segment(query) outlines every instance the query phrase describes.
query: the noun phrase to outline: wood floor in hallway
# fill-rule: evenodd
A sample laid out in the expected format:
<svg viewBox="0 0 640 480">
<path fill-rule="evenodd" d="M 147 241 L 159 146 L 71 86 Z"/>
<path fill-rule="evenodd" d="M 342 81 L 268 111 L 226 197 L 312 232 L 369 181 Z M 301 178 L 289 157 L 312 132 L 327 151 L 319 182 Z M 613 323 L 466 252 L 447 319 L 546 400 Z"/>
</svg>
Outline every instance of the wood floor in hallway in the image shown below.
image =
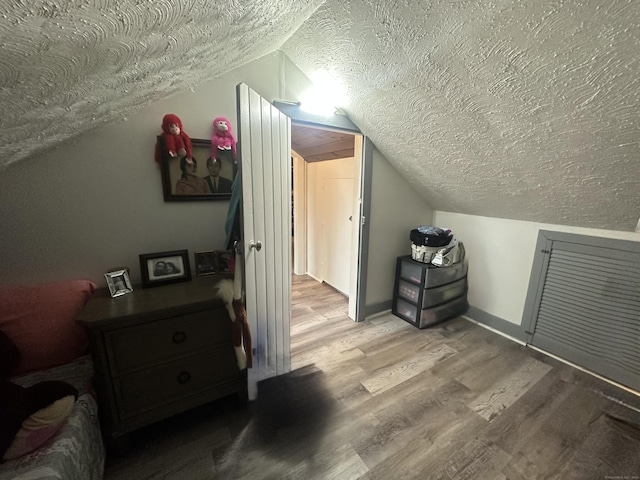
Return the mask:
<svg viewBox="0 0 640 480">
<path fill-rule="evenodd" d="M 348 300 L 330 287 L 305 276 L 294 276 L 291 335 L 292 373 L 260 383 L 258 400 L 246 406 L 237 405 L 232 396 L 134 432 L 126 454 L 108 457 L 105 479 L 191 479 L 362 479 L 397 480 L 406 479 L 640 479 L 640 398 L 579 370 L 516 343 L 460 317 L 422 331 L 389 314 L 356 324 L 347 317 Z"/>
</svg>

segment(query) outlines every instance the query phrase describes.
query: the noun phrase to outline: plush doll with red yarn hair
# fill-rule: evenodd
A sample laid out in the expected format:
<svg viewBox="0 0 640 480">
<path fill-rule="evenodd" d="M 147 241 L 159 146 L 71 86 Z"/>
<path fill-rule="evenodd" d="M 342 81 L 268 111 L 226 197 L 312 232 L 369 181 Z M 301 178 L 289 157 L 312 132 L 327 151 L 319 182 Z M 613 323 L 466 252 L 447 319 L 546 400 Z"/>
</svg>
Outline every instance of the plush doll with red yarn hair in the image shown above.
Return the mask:
<svg viewBox="0 0 640 480">
<path fill-rule="evenodd" d="M 181 120 L 176 114 L 168 114 L 163 117 L 161 127 L 163 132 L 161 136 L 164 140 L 165 147 L 170 157 L 174 157 L 178 156 L 183 157 L 187 157 L 187 162 L 192 163 L 192 147 L 190 137 L 184 132 Z M 156 155 L 156 161 L 159 163 L 158 155 Z"/>
<path fill-rule="evenodd" d="M 231 151 L 233 160 L 236 158 L 236 140 L 233 134 L 230 121 L 224 117 L 216 117 L 213 121 L 213 132 L 211 138 L 211 157 L 214 158 L 220 156 L 220 153 L 226 151 Z"/>
</svg>

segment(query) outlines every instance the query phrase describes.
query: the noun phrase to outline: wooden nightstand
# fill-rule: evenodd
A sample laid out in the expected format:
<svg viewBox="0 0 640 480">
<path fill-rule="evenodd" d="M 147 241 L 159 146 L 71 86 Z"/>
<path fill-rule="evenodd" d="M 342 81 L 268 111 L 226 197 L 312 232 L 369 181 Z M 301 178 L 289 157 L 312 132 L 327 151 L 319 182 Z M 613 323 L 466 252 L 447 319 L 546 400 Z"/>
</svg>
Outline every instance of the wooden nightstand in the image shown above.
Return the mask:
<svg viewBox="0 0 640 480">
<path fill-rule="evenodd" d="M 107 290 L 98 290 L 84 308 L 77 321 L 87 329 L 96 372 L 96 388 L 98 392 L 103 429 L 107 440 L 115 440 L 138 428 L 194 407 L 231 394 L 237 394 L 240 401 L 246 401 L 246 371 L 239 371 L 231 337 L 231 321 L 221 300 L 214 297 L 214 285 L 223 277 L 218 275 L 197 277 L 192 281 L 145 289 L 138 287 L 131 293 L 111 299 Z"/>
</svg>

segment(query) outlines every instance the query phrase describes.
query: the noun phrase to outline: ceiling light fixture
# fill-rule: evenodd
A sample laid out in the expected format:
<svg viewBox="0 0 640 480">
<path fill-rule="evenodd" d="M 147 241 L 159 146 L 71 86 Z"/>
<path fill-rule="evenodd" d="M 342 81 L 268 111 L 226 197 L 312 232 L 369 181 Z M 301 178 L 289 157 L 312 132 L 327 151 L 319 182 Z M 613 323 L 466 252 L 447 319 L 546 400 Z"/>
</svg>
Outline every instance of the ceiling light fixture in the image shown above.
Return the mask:
<svg viewBox="0 0 640 480">
<path fill-rule="evenodd" d="M 312 87 L 305 91 L 300 98 L 300 108 L 310 113 L 328 116 L 336 113 L 336 109 L 345 106 L 347 101 L 346 89 L 336 76 L 324 70 L 320 70 L 311 75 Z"/>
</svg>

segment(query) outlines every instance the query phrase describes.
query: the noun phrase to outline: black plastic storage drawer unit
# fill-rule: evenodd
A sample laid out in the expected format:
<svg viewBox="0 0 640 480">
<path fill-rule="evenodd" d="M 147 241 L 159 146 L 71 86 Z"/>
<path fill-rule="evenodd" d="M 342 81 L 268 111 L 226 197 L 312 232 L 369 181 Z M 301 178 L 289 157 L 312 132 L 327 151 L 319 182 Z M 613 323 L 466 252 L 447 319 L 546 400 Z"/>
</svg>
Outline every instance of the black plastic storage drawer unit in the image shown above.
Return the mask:
<svg viewBox="0 0 640 480">
<path fill-rule="evenodd" d="M 392 313 L 419 328 L 424 328 L 439 322 L 461 315 L 467 310 L 468 306 L 466 295 L 468 287 L 467 280 L 467 271 L 468 267 L 466 260 L 448 267 L 437 267 L 433 265 L 415 261 L 409 255 L 398 257 L 397 262 Z"/>
</svg>

